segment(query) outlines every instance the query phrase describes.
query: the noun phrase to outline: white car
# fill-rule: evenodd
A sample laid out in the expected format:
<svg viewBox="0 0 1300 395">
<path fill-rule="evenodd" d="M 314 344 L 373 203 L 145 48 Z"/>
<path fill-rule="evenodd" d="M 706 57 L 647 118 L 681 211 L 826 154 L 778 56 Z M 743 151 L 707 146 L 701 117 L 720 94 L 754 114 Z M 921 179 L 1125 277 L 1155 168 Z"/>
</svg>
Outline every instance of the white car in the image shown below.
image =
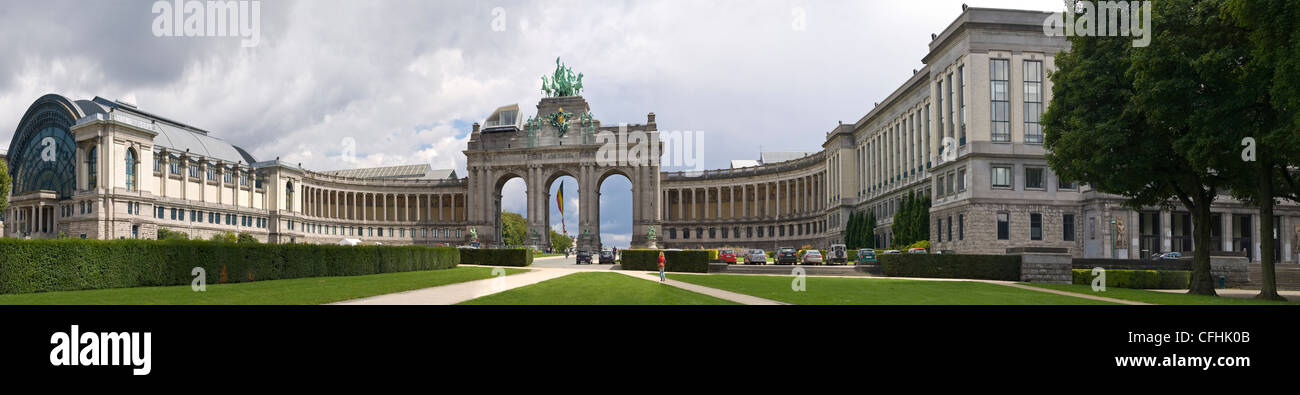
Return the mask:
<svg viewBox="0 0 1300 395">
<path fill-rule="evenodd" d="M 823 258 L 819 250 L 812 249 L 805 251 L 801 259 L 801 264 L 817 264 L 819 265 L 823 263 Z"/>
</svg>

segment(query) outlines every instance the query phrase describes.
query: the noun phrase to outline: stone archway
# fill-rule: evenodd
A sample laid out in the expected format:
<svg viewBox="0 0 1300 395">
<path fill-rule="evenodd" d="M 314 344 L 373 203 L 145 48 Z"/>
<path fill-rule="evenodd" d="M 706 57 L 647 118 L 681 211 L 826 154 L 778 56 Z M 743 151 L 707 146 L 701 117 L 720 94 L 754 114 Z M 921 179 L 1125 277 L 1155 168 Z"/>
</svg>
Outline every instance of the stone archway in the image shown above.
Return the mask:
<svg viewBox="0 0 1300 395">
<path fill-rule="evenodd" d="M 633 247 L 645 246 L 647 227 L 659 225 L 659 138 L 652 113 L 645 124 L 602 127 L 600 121 L 592 119 L 586 101 L 580 96 L 543 98 L 538 105 L 535 120 L 556 114 L 567 114 L 560 126 L 538 121 L 484 130 L 476 123 L 465 153 L 470 180 L 468 188 L 469 205 L 468 226 L 477 231 L 481 245 L 500 245 L 500 185 L 514 177 L 523 178 L 527 186 L 527 202 L 528 245 L 537 249 L 549 246 L 549 225 L 550 183 L 565 174 L 578 180 L 579 218 L 576 231 L 578 248 L 591 251 L 601 248 L 599 237 L 599 187 L 602 180 L 612 174 L 623 174 L 633 185 Z M 632 150 L 637 143 L 646 155 L 646 161 L 608 160 L 611 150 Z M 638 142 L 622 137 L 631 134 L 645 136 Z"/>
</svg>

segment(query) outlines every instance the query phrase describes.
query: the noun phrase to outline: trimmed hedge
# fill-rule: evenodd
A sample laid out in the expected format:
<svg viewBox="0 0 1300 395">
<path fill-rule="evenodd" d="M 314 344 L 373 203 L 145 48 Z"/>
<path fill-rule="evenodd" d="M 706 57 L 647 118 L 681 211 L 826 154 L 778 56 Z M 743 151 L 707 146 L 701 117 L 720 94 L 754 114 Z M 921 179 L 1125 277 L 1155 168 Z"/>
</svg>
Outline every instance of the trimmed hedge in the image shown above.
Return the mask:
<svg viewBox="0 0 1300 395">
<path fill-rule="evenodd" d="M 291 244 L 240 244 L 193 240 L 108 240 L 58 239 L 36 240 L 0 239 L 0 293 L 20 293 L 190 284 L 195 277 L 191 273 L 194 267 L 204 267 L 207 284 L 213 284 L 327 276 L 350 276 L 394 272 L 455 268 L 460 258 L 454 248 L 413 246 L 354 246 Z"/>
<path fill-rule="evenodd" d="M 524 249 L 460 249 L 460 263 L 465 264 L 496 266 L 524 267 L 532 264 L 534 259 L 534 252 L 530 249 Z"/>
<path fill-rule="evenodd" d="M 1021 263 L 1020 256 L 1012 255 L 969 255 L 947 254 L 881 254 L 877 256 L 885 276 L 899 277 L 946 278 L 981 279 L 1019 281 L 1021 273 Z"/>
<path fill-rule="evenodd" d="M 658 271 L 658 252 L 663 251 L 665 256 L 665 272 L 680 272 L 707 273 L 709 265 L 709 252 L 705 250 L 694 250 L 666 251 L 657 249 L 626 249 L 621 251 L 622 256 L 621 269 L 629 270 Z"/>
<path fill-rule="evenodd" d="M 1188 289 L 1190 284 L 1191 272 L 1182 270 L 1111 270 L 1105 270 L 1106 287 L 1144 289 Z M 1073 269 L 1073 283 L 1081 285 L 1091 285 L 1093 278 L 1092 269 Z"/>
</svg>

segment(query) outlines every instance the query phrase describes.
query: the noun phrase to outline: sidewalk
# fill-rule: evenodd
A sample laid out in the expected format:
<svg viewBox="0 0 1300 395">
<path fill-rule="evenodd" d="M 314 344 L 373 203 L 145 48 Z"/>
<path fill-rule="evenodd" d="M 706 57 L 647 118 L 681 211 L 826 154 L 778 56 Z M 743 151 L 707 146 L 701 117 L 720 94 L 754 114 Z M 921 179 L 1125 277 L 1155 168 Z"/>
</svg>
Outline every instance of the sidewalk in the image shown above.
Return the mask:
<svg viewBox="0 0 1300 395">
<path fill-rule="evenodd" d="M 781 302 L 733 292 L 677 281 L 669 280 L 664 284 L 689 291 L 747 305 L 790 305 L 787 303 Z M 659 278 L 656 272 L 630 271 L 617 270 L 616 272 L 645 280 L 658 282 Z M 652 277 L 648 274 L 656 274 Z"/>
<path fill-rule="evenodd" d="M 1216 289 L 1217 295 L 1221 297 L 1244 299 L 1254 299 L 1260 292 L 1260 290 L 1231 288 L 1227 289 Z M 1278 290 L 1278 294 L 1284 297 L 1290 302 L 1300 302 L 1300 291 L 1288 290 Z M 1149 290 L 1152 291 L 1170 293 L 1187 293 L 1187 290 L 1177 289 L 1172 290 Z"/>
<path fill-rule="evenodd" d="M 574 270 L 552 269 L 533 269 L 529 272 L 517 274 L 402 292 L 375 296 L 332 303 L 334 305 L 450 305 L 516 288 L 533 284 L 579 272 Z"/>
</svg>

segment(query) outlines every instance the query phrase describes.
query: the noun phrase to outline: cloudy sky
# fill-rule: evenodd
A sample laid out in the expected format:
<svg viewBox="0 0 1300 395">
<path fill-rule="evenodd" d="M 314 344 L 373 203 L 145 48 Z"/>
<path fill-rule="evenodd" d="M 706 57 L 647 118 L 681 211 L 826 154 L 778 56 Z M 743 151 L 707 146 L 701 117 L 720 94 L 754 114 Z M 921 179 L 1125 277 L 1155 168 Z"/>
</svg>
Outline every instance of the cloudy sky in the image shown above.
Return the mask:
<svg viewBox="0 0 1300 395">
<path fill-rule="evenodd" d="M 463 149 L 472 123 L 484 120 L 497 106 L 519 103 L 530 116 L 540 96 L 540 76 L 552 72 L 556 56 L 584 75 L 585 97 L 604 124 L 644 123 L 647 112 L 655 112 L 660 131 L 702 131 L 705 168 L 726 168 L 730 159 L 754 159 L 763 151 L 815 151 L 837 121 L 854 122 L 919 68 L 931 34 L 939 32 L 961 13 L 962 0 L 646 1 L 260 1 L 259 45 L 244 48 L 239 37 L 156 37 L 154 1 L 10 1 L 0 10 L 0 149 L 6 148 L 26 106 L 44 93 L 59 93 L 78 100 L 100 96 L 134 102 L 142 109 L 195 125 L 248 150 L 260 160 L 281 159 L 317 170 L 419 163 L 464 171 Z M 603 186 L 602 238 L 624 247 L 630 230 L 630 183 L 617 178 Z M 965 0 L 970 6 L 1054 10 L 1061 8 L 1059 0 Z M 505 190 L 507 210 L 522 211 L 522 181 L 515 181 Z M 343 161 L 343 140 L 356 140 L 356 161 Z M 565 197 L 576 202 L 576 191 L 568 190 Z"/>
</svg>

